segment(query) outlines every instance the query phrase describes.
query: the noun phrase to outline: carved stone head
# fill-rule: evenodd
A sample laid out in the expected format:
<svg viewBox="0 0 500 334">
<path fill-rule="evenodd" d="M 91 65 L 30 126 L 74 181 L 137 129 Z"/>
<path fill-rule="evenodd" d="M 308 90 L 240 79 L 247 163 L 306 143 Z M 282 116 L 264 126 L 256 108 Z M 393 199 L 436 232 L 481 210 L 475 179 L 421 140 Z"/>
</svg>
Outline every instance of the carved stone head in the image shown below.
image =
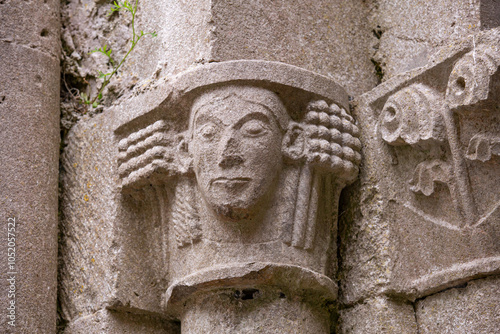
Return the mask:
<svg viewBox="0 0 500 334">
<path fill-rule="evenodd" d="M 117 132 L 122 138 L 119 144 L 119 170 L 123 188 L 131 190 L 166 185 L 168 198 L 159 202 L 171 204 L 171 224 L 179 250 L 194 244 L 203 247 L 214 242 L 240 254 L 231 245 L 238 239 L 246 245 L 266 244 L 279 247 L 283 244 L 299 249 L 313 249 L 324 255 L 329 244 L 331 221 L 336 218 L 333 205 L 344 185 L 355 180 L 361 158 L 359 132 L 353 119 L 346 111 L 347 95 L 340 87 L 329 79 L 289 65 L 274 62 L 252 61 L 234 61 L 203 66 L 183 74 L 170 83 L 172 86 L 162 106 L 126 124 Z M 130 128 L 139 130 L 130 134 Z M 227 262 L 233 258 L 227 253 Z M 177 256 L 188 254 L 180 251 Z"/>
<path fill-rule="evenodd" d="M 283 162 L 282 144 L 290 118 L 282 102 L 276 94 L 264 88 L 249 86 L 230 85 L 212 89 L 198 97 L 192 106 L 187 139 L 188 153 L 192 160 L 192 165 L 201 196 L 207 206 L 220 216 L 234 220 L 250 217 L 272 196 Z M 290 145 L 295 144 L 289 140 Z"/>
</svg>

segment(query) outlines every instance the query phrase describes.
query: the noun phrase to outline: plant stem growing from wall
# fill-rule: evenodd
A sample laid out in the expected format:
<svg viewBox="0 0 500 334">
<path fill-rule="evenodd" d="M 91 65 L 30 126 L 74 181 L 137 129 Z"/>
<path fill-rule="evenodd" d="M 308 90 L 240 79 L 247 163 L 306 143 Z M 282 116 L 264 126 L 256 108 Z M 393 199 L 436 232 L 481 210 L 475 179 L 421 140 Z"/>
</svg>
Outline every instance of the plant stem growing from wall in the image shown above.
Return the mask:
<svg viewBox="0 0 500 334">
<path fill-rule="evenodd" d="M 137 12 L 138 0 L 135 1 L 135 5 L 133 5 L 128 1 L 121 1 L 119 0 L 114 2 L 108 15 L 109 16 L 116 12 L 123 10 L 128 11 L 132 14 L 132 19 L 131 23 L 132 27 L 132 37 L 130 49 L 128 51 L 120 62 L 116 63 L 111 55 L 112 49 L 105 44 L 103 47 L 94 49 L 90 53 L 98 52 L 108 57 L 113 69 L 110 73 L 104 73 L 98 70 L 98 78 L 103 79 L 104 80 L 95 97 L 88 96 L 84 93 L 79 94 L 81 102 L 95 108 L 101 103 L 103 91 L 110 82 L 112 77 L 114 76 L 143 36 L 150 35 L 153 37 L 157 36 L 156 32 L 149 33 L 145 33 L 141 30 L 139 34 L 136 33 L 135 26 L 135 16 Z"/>
</svg>

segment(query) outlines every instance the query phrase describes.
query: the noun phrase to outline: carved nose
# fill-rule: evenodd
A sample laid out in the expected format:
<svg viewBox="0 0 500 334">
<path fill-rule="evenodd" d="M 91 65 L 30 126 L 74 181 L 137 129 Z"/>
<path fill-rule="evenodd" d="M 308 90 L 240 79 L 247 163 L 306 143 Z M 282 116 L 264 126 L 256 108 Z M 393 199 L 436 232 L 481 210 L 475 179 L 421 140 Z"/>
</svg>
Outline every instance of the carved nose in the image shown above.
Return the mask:
<svg viewBox="0 0 500 334">
<path fill-rule="evenodd" d="M 228 168 L 240 165 L 242 164 L 244 160 L 241 154 L 238 149 L 238 146 L 234 138 L 229 138 L 225 144 L 223 145 L 223 149 L 219 163 L 219 166 L 223 168 Z"/>
<path fill-rule="evenodd" d="M 224 156 L 219 163 L 219 166 L 223 168 L 228 168 L 240 165 L 243 163 L 243 159 L 241 156 L 237 155 L 231 155 L 229 156 Z"/>
</svg>

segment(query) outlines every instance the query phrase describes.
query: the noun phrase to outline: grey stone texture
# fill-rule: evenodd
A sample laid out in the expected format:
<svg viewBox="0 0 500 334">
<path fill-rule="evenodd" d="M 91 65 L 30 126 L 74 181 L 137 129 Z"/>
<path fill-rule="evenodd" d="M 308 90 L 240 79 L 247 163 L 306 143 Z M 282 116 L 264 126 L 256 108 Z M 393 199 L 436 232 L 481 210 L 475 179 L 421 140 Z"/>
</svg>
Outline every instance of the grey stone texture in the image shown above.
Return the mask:
<svg viewBox="0 0 500 334">
<path fill-rule="evenodd" d="M 88 51 L 106 44 L 112 46 L 114 58 L 120 59 L 128 49 L 132 28 L 129 14 L 122 12 L 107 16 L 112 2 L 97 0 L 0 0 L 0 197 L 2 232 L 7 237 L 9 218 L 16 218 L 16 328 L 9 327 L 5 312 L 8 298 L 8 243 L 1 244 L 0 329 L 14 333 L 55 333 L 57 305 L 61 333 L 411 333 L 497 333 L 499 324 L 500 226 L 500 4 L 498 0 L 423 1 L 257 0 L 140 1 L 135 29 L 158 33 L 158 37 L 144 37 L 104 93 L 103 105 L 91 110 L 77 103 L 78 92 L 95 92 L 100 83 L 95 75 L 112 67 L 105 57 Z M 58 160 L 60 164 L 59 241 L 57 237 L 57 194 Z M 58 301 L 56 305 L 56 267 L 58 262 Z"/>
<path fill-rule="evenodd" d="M 361 333 L 367 334 L 386 333 L 417 334 L 418 332 L 416 319 L 413 305 L 406 301 L 399 301 L 383 296 L 377 296 L 379 297 L 369 298 L 353 306 L 340 311 L 340 321 L 338 329 L 340 333 L 350 334 Z"/>
<path fill-rule="evenodd" d="M 488 278 L 475 280 L 470 281 L 462 286 L 447 290 L 438 294 L 432 295 L 416 302 L 416 314 L 419 325 L 419 333 L 444 333 L 495 333 L 499 331 L 500 319 L 500 285 L 499 276 L 492 276 Z"/>
<path fill-rule="evenodd" d="M 342 82 L 349 95 L 357 95 L 370 89 L 376 84 L 376 77 L 369 56 L 370 30 L 365 19 L 368 10 L 361 0 L 345 2 L 320 0 L 311 2 L 279 0 L 271 3 L 263 1 L 217 1 L 205 0 L 191 1 L 178 0 L 174 1 L 140 1 L 136 26 L 145 32 L 158 31 L 158 37 L 143 39 L 131 55 L 130 61 L 125 64 L 120 76 L 112 82 L 108 90 L 106 104 L 111 104 L 116 97 L 127 93 L 133 87 L 138 89 L 152 85 L 157 79 L 179 73 L 197 64 L 243 59 L 255 59 L 284 62 L 324 75 L 337 82 Z M 96 67 L 104 71 L 107 67 L 105 58 L 96 54 L 88 55 L 89 51 L 106 43 L 112 46 L 118 57 L 126 48 L 127 39 L 131 34 L 130 17 L 124 13 L 106 18 L 105 13 L 109 10 L 111 3 L 95 1 L 71 0 L 63 8 L 63 44 L 65 48 L 65 68 L 69 77 L 74 77 L 83 88 L 85 78 L 95 90 Z"/>
<path fill-rule="evenodd" d="M 168 322 L 163 319 L 149 315 L 137 315 L 128 313 L 124 313 L 105 310 L 100 310 L 93 314 L 79 319 L 67 327 L 66 332 L 79 334 L 98 333 L 118 333 L 135 334 L 148 333 L 153 334 L 180 333 L 179 323 Z"/>
<path fill-rule="evenodd" d="M 0 303 L 0 328 L 3 333 L 54 333 L 56 328 L 57 264 L 58 187 L 59 125 L 59 53 L 59 1 L 7 1 L 0 1 L 0 154 L 2 163 L 0 169 L 0 205 L 1 235 L 0 254 L 1 258 Z"/>
<path fill-rule="evenodd" d="M 263 292 L 270 286 L 276 290 L 265 293 L 270 309 L 285 308 L 258 324 L 254 318 L 266 310 L 254 310 L 256 302 L 232 315 L 243 331 L 264 330 L 276 333 L 295 329 L 296 321 L 277 322 L 282 316 L 308 320 L 302 327 L 313 333 L 329 333 L 331 305 L 337 297 L 337 287 L 332 278 L 336 270 L 334 254 L 336 235 L 336 204 L 341 188 L 355 179 L 360 158 L 359 130 L 345 110 L 347 95 L 343 89 L 327 78 L 300 68 L 280 63 L 260 61 L 231 61 L 197 67 L 159 85 L 124 104 L 95 117 L 82 120 L 70 131 L 63 157 L 63 226 L 61 282 L 62 316 L 71 323 L 65 331 L 73 333 L 75 324 L 97 312 L 108 310 L 138 314 L 148 314 L 186 321 L 185 333 L 203 332 L 208 328 L 201 327 L 209 309 L 192 296 L 205 296 L 216 303 L 227 294 L 245 293 L 249 289 Z M 213 332 L 230 332 L 239 326 L 213 320 Z M 214 309 L 213 319 L 220 317 Z M 135 110 L 132 114 L 122 110 Z"/>
<path fill-rule="evenodd" d="M 137 24 L 147 31 L 158 30 L 158 38 L 145 40 L 123 72 L 131 74 L 129 86 L 117 79 L 112 97 L 123 96 L 101 115 L 83 118 L 69 133 L 63 159 L 63 226 L 61 282 L 61 301 L 68 332 L 76 332 L 85 322 L 96 323 L 95 312 L 111 319 L 115 332 L 126 323 L 125 313 L 137 320 L 146 315 L 162 319 L 164 325 L 180 320 L 182 333 L 276 332 L 327 333 L 335 328 L 342 333 L 416 333 L 436 317 L 455 317 L 442 312 L 423 316 L 418 308 L 425 300 L 447 294 L 442 290 L 499 273 L 498 224 L 498 100 L 499 32 L 487 8 L 492 2 L 424 2 L 414 8 L 405 3 L 384 1 L 344 4 L 318 1 L 307 5 L 293 2 L 281 3 L 202 1 L 194 5 L 180 1 L 165 3 L 142 2 Z M 77 54 L 65 52 L 74 77 L 91 79 L 90 58 L 80 51 L 94 42 L 84 36 L 92 22 L 119 46 L 126 38 L 126 17 L 102 18 L 107 5 L 88 3 L 89 11 L 72 16 L 80 4 L 71 0 L 65 8 L 64 38 Z M 360 160 L 358 130 L 364 148 L 359 180 L 343 194 L 338 237 L 336 204 L 342 187 L 354 180 Z M 375 83 L 374 69 L 385 71 L 384 83 L 357 98 L 353 104 L 356 121 L 348 114 L 348 96 L 368 91 Z M 370 56 L 376 66 L 366 67 Z M 341 290 L 337 300 L 337 279 Z M 487 327 L 496 320 L 489 317 Z"/>
<path fill-rule="evenodd" d="M 327 310 L 316 305 L 306 304 L 293 298 L 284 297 L 282 292 L 267 288 L 256 290 L 250 289 L 221 291 L 197 296 L 195 300 L 188 302 L 188 309 L 182 319 L 181 333 L 278 333 L 289 332 L 317 334 L 330 334 L 329 316 Z M 281 293 L 282 297 L 275 298 Z M 250 299 L 249 294 L 253 293 Z"/>
<path fill-rule="evenodd" d="M 413 1 L 381 0 L 379 1 L 370 1 L 370 25 L 378 39 L 374 46 L 373 61 L 380 67 L 379 72 L 385 81 L 403 72 L 426 65 L 440 48 L 446 48 L 467 36 L 480 31 L 493 28 L 499 25 L 499 6 L 497 0 L 483 0 L 461 1 L 447 0 L 425 1 Z"/>
<path fill-rule="evenodd" d="M 499 236 L 498 158 L 496 154 L 498 133 L 498 70 L 500 63 L 500 30 L 496 28 L 469 37 L 437 53 L 434 61 L 424 67 L 396 76 L 363 95 L 356 101 L 354 113 L 360 127 L 364 153 L 359 182 L 347 194 L 349 201 L 340 223 L 340 301 L 354 310 L 360 302 L 371 296 L 387 295 L 412 301 L 480 277 L 499 274 Z M 478 319 L 470 318 L 470 328 L 479 328 Z M 485 320 L 485 326 L 493 326 L 496 320 L 490 317 Z M 441 332 L 435 328 L 429 332 Z"/>
</svg>

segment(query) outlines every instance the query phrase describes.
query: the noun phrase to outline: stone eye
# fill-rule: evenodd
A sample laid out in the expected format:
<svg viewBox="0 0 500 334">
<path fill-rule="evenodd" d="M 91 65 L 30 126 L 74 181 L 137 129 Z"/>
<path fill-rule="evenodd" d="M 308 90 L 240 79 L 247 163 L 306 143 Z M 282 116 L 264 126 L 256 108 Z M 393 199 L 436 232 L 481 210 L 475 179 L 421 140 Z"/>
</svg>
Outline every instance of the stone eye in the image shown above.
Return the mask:
<svg viewBox="0 0 500 334">
<path fill-rule="evenodd" d="M 252 137 L 256 137 L 261 136 L 267 133 L 267 128 L 265 123 L 259 120 L 249 120 L 242 125 L 241 130 L 244 136 Z"/>
<path fill-rule="evenodd" d="M 217 128 L 215 124 L 211 123 L 208 123 L 204 125 L 198 130 L 198 135 L 199 135 L 204 139 L 208 140 L 213 138 L 217 132 Z"/>
</svg>

